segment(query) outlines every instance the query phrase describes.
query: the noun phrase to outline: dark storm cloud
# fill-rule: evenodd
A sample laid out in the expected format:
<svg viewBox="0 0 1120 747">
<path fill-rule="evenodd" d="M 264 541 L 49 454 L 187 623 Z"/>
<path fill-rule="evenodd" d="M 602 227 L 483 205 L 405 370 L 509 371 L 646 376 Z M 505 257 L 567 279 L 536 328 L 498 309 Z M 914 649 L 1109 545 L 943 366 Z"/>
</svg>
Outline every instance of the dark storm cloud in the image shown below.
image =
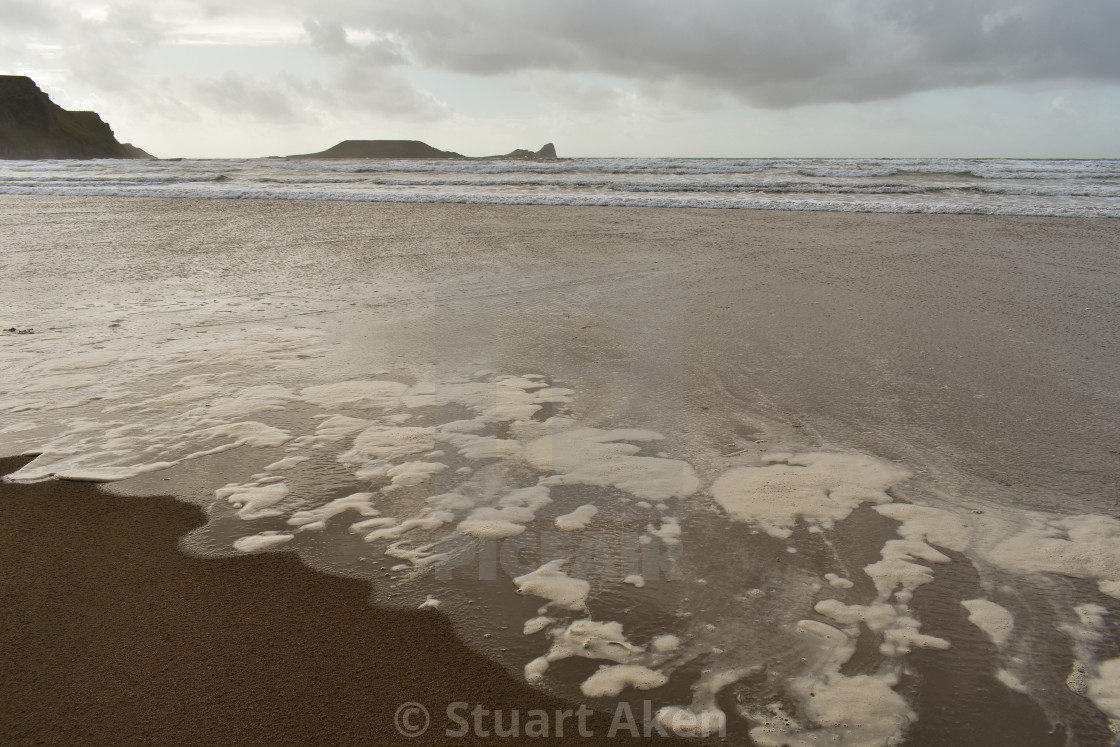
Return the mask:
<svg viewBox="0 0 1120 747">
<path fill-rule="evenodd" d="M 767 0 L 566 0 L 411 0 L 407 3 L 327 0 L 314 4 L 318 12 L 328 11 L 344 26 L 394 35 L 418 64 L 470 74 L 491 75 L 537 70 L 608 74 L 646 83 L 675 82 L 728 94 L 758 106 L 781 107 L 820 102 L 873 100 L 940 88 L 1074 79 L 1120 81 L 1120 46 L 1113 37 L 1120 26 L 1120 3 L 1115 0 L 1022 0 L 788 0 L 778 3 Z"/>
</svg>

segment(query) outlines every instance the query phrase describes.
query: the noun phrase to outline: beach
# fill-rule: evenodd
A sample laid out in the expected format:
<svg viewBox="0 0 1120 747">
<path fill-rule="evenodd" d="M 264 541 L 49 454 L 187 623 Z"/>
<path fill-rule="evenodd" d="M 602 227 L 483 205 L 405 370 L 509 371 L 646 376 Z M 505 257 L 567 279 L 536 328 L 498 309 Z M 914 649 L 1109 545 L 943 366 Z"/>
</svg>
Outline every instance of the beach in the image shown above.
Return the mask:
<svg viewBox="0 0 1120 747">
<path fill-rule="evenodd" d="M 168 498 L 124 498 L 106 495 L 88 485 L 61 481 L 32 486 L 2 485 L 4 596 L 2 716 L 5 743 L 224 744 L 392 743 L 404 739 L 394 727 L 394 711 L 402 701 L 448 704 L 468 696 L 491 709 L 575 710 L 571 704 L 549 698 L 510 677 L 493 662 L 457 643 L 446 619 L 434 610 L 385 612 L 377 607 L 364 583 L 313 573 L 290 555 L 260 555 L 228 561 L 191 558 L 178 550 L 178 538 L 203 521 L 199 510 Z M 609 744 L 629 737 L 624 729 L 607 741 L 610 719 L 587 718 L 588 744 Z M 446 744 L 442 730 L 409 743 Z M 13 470 L 23 460 L 3 460 L 4 472 Z M 481 741 L 471 731 L 459 742 Z"/>
<path fill-rule="evenodd" d="M 730 743 L 778 744 L 816 737 L 849 744 L 1107 743 L 1115 711 L 1120 535 L 1116 514 L 1120 232 L 1115 219 L 604 207 L 0 195 L 6 295 L 2 456 L 43 452 L 3 485 L 5 605 L 2 708 L 10 742 L 162 741 L 188 733 L 190 743 L 327 741 L 392 743 L 397 705 L 416 700 L 438 714 L 453 700 L 524 710 L 590 702 L 599 739 L 618 700 L 652 698 L 662 713 L 723 714 Z M 623 573 L 629 546 L 660 551 L 652 572 Z M 586 588 L 572 566 L 589 557 L 592 537 L 612 560 L 587 563 Z M 547 567 L 544 541 L 574 542 L 560 565 Z M 486 576 L 484 543 L 495 543 L 498 570 Z M 501 554 L 513 537 L 538 543 Z"/>
</svg>

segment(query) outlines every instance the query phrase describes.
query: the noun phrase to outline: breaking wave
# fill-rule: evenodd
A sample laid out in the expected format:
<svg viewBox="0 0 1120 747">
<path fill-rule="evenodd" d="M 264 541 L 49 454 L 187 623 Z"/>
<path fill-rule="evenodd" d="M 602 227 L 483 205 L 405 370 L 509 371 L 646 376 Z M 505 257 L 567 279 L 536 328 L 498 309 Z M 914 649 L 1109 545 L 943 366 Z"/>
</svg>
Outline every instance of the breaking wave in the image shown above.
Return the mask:
<svg viewBox="0 0 1120 747">
<path fill-rule="evenodd" d="M 573 159 L 555 161 L 447 160 L 286 161 L 281 159 L 238 160 L 5 162 L 0 168 L 0 194 L 322 200 L 381 202 L 668 207 L 1096 217 L 1120 217 L 1120 160 L 1074 161 L 922 159 Z"/>
</svg>

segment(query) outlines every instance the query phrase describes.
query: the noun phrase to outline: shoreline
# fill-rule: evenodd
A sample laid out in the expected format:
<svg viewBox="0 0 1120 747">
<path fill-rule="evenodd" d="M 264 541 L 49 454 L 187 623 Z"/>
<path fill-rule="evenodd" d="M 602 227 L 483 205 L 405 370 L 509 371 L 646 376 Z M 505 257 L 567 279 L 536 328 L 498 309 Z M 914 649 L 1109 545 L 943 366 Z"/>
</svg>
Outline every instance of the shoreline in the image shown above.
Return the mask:
<svg viewBox="0 0 1120 747">
<path fill-rule="evenodd" d="M 754 206 L 634 205 L 613 205 L 597 203 L 558 203 L 428 200 L 374 200 L 337 197 L 302 197 L 217 195 L 213 196 L 177 195 L 62 194 L 39 190 L 24 193 L 0 192 L 0 205 L 7 201 L 37 201 L 56 200 L 60 202 L 103 201 L 154 203 L 186 203 L 246 204 L 352 206 L 367 206 L 371 208 L 437 209 L 524 210 L 565 210 L 630 213 L 649 212 L 693 213 L 715 215 L 727 214 L 800 216 L 846 216 L 851 219 L 868 218 L 907 218 L 921 220 L 959 219 L 1064 222 L 1085 222 L 1104 223 L 1120 221 L 1120 217 L 1102 216 L 1022 214 L 1012 213 L 893 211 L 881 210 L 838 210 L 829 208 L 764 207 Z"/>
<path fill-rule="evenodd" d="M 461 644 L 444 614 L 432 611 L 387 611 L 370 604 L 368 584 L 311 571 L 292 553 L 265 553 L 230 559 L 188 557 L 178 547 L 180 536 L 205 522 L 200 509 L 169 497 L 113 496 L 89 483 L 51 481 L 26 485 L 0 482 L 0 588 L 5 599 L 4 625 L 0 625 L 0 718 L 6 743 L 63 744 L 437 744 L 478 742 L 472 734 L 451 741 L 442 730 L 455 727 L 438 712 L 457 700 L 490 709 L 576 709 L 513 679 L 499 665 Z M 426 704 L 433 714 L 431 730 L 420 738 L 404 739 L 393 726 L 394 709 L 407 700 Z M 586 722 L 594 737 L 578 738 L 580 744 L 610 744 L 627 739 L 625 729 L 607 740 L 611 715 L 597 712 Z M 0 473 L 9 474 L 28 458 L 3 458 Z"/>
<path fill-rule="evenodd" d="M 312 198 L 297 196 L 194 195 L 70 194 L 35 189 L 27 192 L 0 192 L 0 200 L 7 198 L 97 200 L 187 201 L 218 202 L 313 203 L 396 206 L 441 206 L 463 208 L 530 208 L 668 211 L 684 211 L 777 214 L 811 214 L 865 216 L 1025 219 L 1067 221 L 1120 221 L 1120 216 L 1046 215 L 991 212 L 944 212 L 920 210 L 882 210 L 860 209 L 842 210 L 829 207 L 793 207 L 782 205 L 736 205 L 606 204 L 589 200 L 584 202 L 503 202 L 487 200 L 377 199 L 319 196 Z"/>
</svg>

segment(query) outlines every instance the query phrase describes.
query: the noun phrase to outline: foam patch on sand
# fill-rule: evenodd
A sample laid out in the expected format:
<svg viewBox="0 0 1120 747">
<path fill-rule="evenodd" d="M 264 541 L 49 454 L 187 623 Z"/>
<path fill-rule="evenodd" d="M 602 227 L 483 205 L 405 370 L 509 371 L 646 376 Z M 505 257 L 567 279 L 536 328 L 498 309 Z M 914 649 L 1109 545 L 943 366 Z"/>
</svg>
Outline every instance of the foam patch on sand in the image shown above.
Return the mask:
<svg viewBox="0 0 1120 747">
<path fill-rule="evenodd" d="M 646 532 L 647 536 L 658 539 L 668 545 L 676 545 L 680 543 L 681 533 L 681 529 L 678 518 L 672 517 L 664 517 L 656 528 L 652 525 L 648 525 Z"/>
<path fill-rule="evenodd" d="M 187 411 L 188 416 L 211 419 L 239 417 L 253 413 L 272 410 L 282 410 L 286 404 L 296 399 L 295 394 L 285 387 L 275 384 L 246 387 L 232 396 L 216 398 L 207 404 Z"/>
<path fill-rule="evenodd" d="M 760 724 L 749 732 L 753 740 L 764 747 L 805 747 L 822 744 L 851 746 L 895 744 L 900 740 L 906 726 L 917 717 L 906 701 L 894 688 L 899 682 L 897 667 L 888 666 L 878 674 L 844 675 L 840 669 L 855 653 L 855 638 L 842 630 L 815 621 L 805 620 L 798 624 L 799 631 L 815 649 L 807 670 L 790 681 L 785 689 L 797 702 L 799 718 L 785 712 L 780 704 L 772 704 L 763 709 L 748 709 L 748 717 Z"/>
<path fill-rule="evenodd" d="M 1103 515 L 1085 515 L 1066 517 L 1038 514 L 1030 514 L 1027 526 L 1013 536 L 1001 542 L 987 553 L 987 559 L 1003 569 L 1026 573 L 1055 573 L 1072 577 L 1096 580 L 1101 591 L 1115 597 L 1120 591 L 1120 520 Z"/>
<path fill-rule="evenodd" d="M 683 737 L 706 738 L 723 733 L 726 727 L 726 714 L 719 708 L 700 710 L 678 706 L 667 706 L 658 710 L 655 715 L 656 723 L 668 733 Z"/>
<path fill-rule="evenodd" d="M 893 485 L 910 477 L 910 472 L 891 463 L 863 454 L 831 452 L 773 455 L 766 466 L 736 468 L 723 473 L 711 487 L 712 495 L 732 518 L 749 523 L 774 537 L 789 538 L 798 519 L 803 520 L 811 527 L 830 528 L 863 503 L 887 504 L 892 500 L 885 491 Z"/>
<path fill-rule="evenodd" d="M 603 513 L 605 505 L 588 502 L 556 509 L 554 491 L 571 486 L 611 488 L 631 496 L 631 509 L 653 513 L 642 540 L 679 547 L 684 532 L 669 503 L 696 494 L 702 484 L 689 464 L 664 456 L 642 456 L 643 448 L 661 438 L 650 430 L 585 428 L 558 414 L 542 422 L 533 418 L 545 401 L 562 407 L 569 395 L 534 377 L 506 377 L 498 381 L 469 381 L 396 387 L 384 401 L 366 394 L 371 420 L 332 415 L 319 425 L 343 441 L 337 458 L 368 490 L 316 507 L 299 506 L 286 521 L 300 530 L 321 529 L 337 514 L 356 511 L 365 518 L 349 525 L 371 543 L 384 543 L 384 555 L 405 561 L 391 570 L 430 568 L 455 557 L 446 542 L 455 535 L 497 541 L 523 534 L 536 520 L 565 531 L 584 531 Z M 908 605 L 914 589 L 934 578 L 929 565 L 949 562 L 941 548 L 957 550 L 968 546 L 969 529 L 951 514 L 919 506 L 892 504 L 885 490 L 910 474 L 893 464 L 862 455 L 825 453 L 780 457 L 774 464 L 725 472 L 712 490 L 720 504 L 737 519 L 749 521 L 773 536 L 788 538 L 799 519 L 825 531 L 863 503 L 872 503 L 883 515 L 899 522 L 898 538 L 885 542 L 879 559 L 864 569 L 876 588 L 876 598 L 865 604 L 819 599 L 815 611 L 833 624 L 803 619 L 796 630 L 809 647 L 827 651 L 792 677 L 783 688 L 797 713 L 778 715 L 751 705 L 759 743 L 809 744 L 821 738 L 838 744 L 886 743 L 895 738 L 915 716 L 897 689 L 903 656 L 915 647 L 946 648 L 950 642 L 923 634 Z M 526 636 L 547 633 L 548 651 L 523 665 L 527 681 L 542 683 L 554 661 L 577 657 L 606 662 L 580 689 L 590 697 L 615 697 L 627 687 L 656 688 L 666 683 L 674 663 L 706 650 L 713 663 L 693 685 L 693 702 L 661 708 L 656 718 L 679 733 L 720 728 L 727 720 L 714 695 L 746 673 L 740 662 L 724 660 L 717 626 L 707 624 L 702 635 L 713 643 L 684 646 L 679 636 L 666 633 L 639 647 L 626 639 L 621 623 L 571 618 L 572 613 L 586 615 L 596 587 L 574 572 L 571 558 L 550 559 L 512 579 L 519 592 L 540 598 L 545 605 L 521 627 Z M 840 670 L 854 650 L 862 627 L 878 637 L 885 662 L 876 673 L 848 677 Z M 464 407 L 474 416 L 420 425 L 405 415 L 436 402 Z M 370 497 L 420 489 L 418 502 L 398 504 L 390 516 L 381 516 Z M 837 590 L 852 589 L 852 580 L 832 572 L 826 580 Z M 639 573 L 623 578 L 637 594 L 646 581 Z M 282 510 L 257 500 L 249 511 Z M 275 488 L 272 484 L 239 486 L 255 490 Z M 361 388 L 347 386 L 346 397 Z"/>
<path fill-rule="evenodd" d="M 1077 620 L 1064 623 L 1059 628 L 1070 637 L 1074 656 L 1071 670 L 1066 679 L 1066 686 L 1071 692 L 1084 697 L 1090 697 L 1090 691 L 1096 682 L 1099 694 L 1102 688 L 1106 693 L 1110 688 L 1110 678 L 1107 671 L 1102 679 L 1102 665 L 1098 660 L 1098 651 L 1105 638 L 1105 618 L 1109 613 L 1107 609 L 1097 604 L 1087 603 L 1076 605 L 1073 609 Z"/>
<path fill-rule="evenodd" d="M 310 459 L 310 457 L 304 456 L 291 456 L 276 461 L 263 468 L 267 471 L 282 471 L 293 467 Z"/>
<path fill-rule="evenodd" d="M 207 413 L 223 411 L 235 401 L 243 408 L 270 407 L 282 399 L 310 406 L 353 406 L 369 416 L 360 418 L 340 413 L 308 414 L 315 431 L 298 436 L 260 423 L 230 423 L 208 427 L 248 445 L 285 448 L 289 455 L 275 460 L 251 481 L 227 485 L 216 492 L 216 499 L 229 503 L 244 522 L 283 519 L 301 549 L 301 534 L 328 531 L 331 522 L 345 514 L 357 514 L 345 524 L 383 555 L 400 561 L 390 571 L 421 570 L 453 562 L 462 536 L 497 541 L 524 533 L 533 522 L 543 520 L 571 531 L 586 528 L 603 507 L 590 502 L 551 513 L 551 490 L 566 485 L 612 486 L 635 497 L 657 499 L 658 524 L 649 524 L 649 536 L 668 544 L 680 544 L 681 527 L 663 501 L 697 491 L 700 481 L 686 463 L 664 457 L 639 457 L 640 444 L 660 439 L 655 432 L 631 429 L 586 429 L 560 414 L 543 421 L 533 418 L 546 404 L 558 414 L 570 399 L 570 390 L 550 386 L 537 375 L 413 383 L 348 381 L 301 389 L 294 400 L 288 388 L 259 386 L 243 396 L 229 395 Z M 567 566 L 550 558 L 538 568 L 515 578 L 520 591 L 542 597 L 554 610 L 585 612 L 591 582 L 564 571 Z M 310 449 L 332 449 L 335 458 L 364 489 L 327 502 L 305 489 L 294 495 L 291 486 Z M 453 404 L 454 418 L 432 422 L 429 408 Z M 268 525 L 255 528 L 262 537 L 275 530 Z M 631 575 L 631 584 L 645 585 L 641 575 Z M 563 451 L 561 459 L 552 459 L 554 447 Z M 654 513 L 652 503 L 642 510 Z"/>
<path fill-rule="evenodd" d="M 986 599 L 962 600 L 962 604 L 968 611 L 968 618 L 971 623 L 981 629 L 997 646 L 1002 647 L 1011 635 L 1014 623 L 1012 614 L 1001 606 Z"/>
<path fill-rule="evenodd" d="M 443 532 L 421 541 L 438 545 L 449 532 L 495 541 L 521 534 L 552 501 L 550 488 L 568 484 L 613 486 L 634 495 L 666 499 L 698 490 L 699 480 L 686 463 L 661 457 L 636 457 L 641 447 L 626 440 L 652 441 L 661 437 L 656 433 L 631 429 L 584 429 L 558 414 L 543 422 L 532 418 L 546 403 L 556 409 L 567 403 L 571 391 L 549 386 L 537 376 L 500 376 L 491 381 L 457 381 L 369 391 L 349 381 L 344 388 L 315 389 L 312 396 L 319 401 L 354 401 L 355 396 L 385 412 L 372 421 L 333 415 L 322 422 L 312 438 L 317 439 L 325 431 L 351 444 L 336 457 L 360 481 L 382 494 L 424 486 L 439 478 L 440 488 L 408 512 L 354 523 L 352 531 L 371 529 L 365 536 L 367 542 L 390 541 L 437 530 Z M 409 425 L 408 408 L 430 407 L 434 404 L 465 406 L 475 416 L 429 425 Z M 556 525 L 573 530 L 586 527 L 601 507 L 585 503 L 550 520 Z M 512 486 L 492 468 L 495 463 L 519 464 L 538 475 L 527 484 Z M 668 516 L 650 532 L 667 543 L 679 542 L 680 526 Z M 290 448 L 304 448 L 311 443 L 307 436 L 294 439 Z M 535 588 L 543 588 L 544 578 L 525 580 Z M 471 466 L 451 467 L 455 459 L 466 459 Z M 493 435 L 500 424 L 507 430 L 504 438 Z M 555 447 L 565 452 L 561 460 L 553 459 Z M 540 571 L 556 583 L 555 571 Z M 304 526 L 317 529 L 320 523 L 312 521 Z"/>
<path fill-rule="evenodd" d="M 286 543 L 294 539 L 294 535 L 281 533 L 268 532 L 258 534 L 241 538 L 237 540 L 233 543 L 233 547 L 237 550 L 243 552 L 251 552 L 273 548 Z"/>
<path fill-rule="evenodd" d="M 668 676 L 643 666 L 635 665 L 603 666 L 580 685 L 580 691 L 588 697 L 597 697 L 618 696 L 627 686 L 640 690 L 648 690 L 663 686 L 669 681 Z"/>
<path fill-rule="evenodd" d="M 393 460 L 433 451 L 435 443 L 435 432 L 433 428 L 425 427 L 403 427 L 384 424 L 375 424 L 361 431 L 353 440 L 351 449 L 341 454 L 338 459 L 346 464 L 358 467 L 355 476 L 363 479 L 367 473 L 374 476 L 384 476 L 383 469 Z"/>
<path fill-rule="evenodd" d="M 590 504 L 584 504 L 571 512 L 557 517 L 555 520 L 555 526 L 559 529 L 565 531 L 574 531 L 586 528 L 590 524 L 594 517 L 598 512 L 598 508 Z"/>
<path fill-rule="evenodd" d="M 564 559 L 558 559 L 549 562 L 528 574 L 515 578 L 514 582 L 520 593 L 526 593 L 547 599 L 550 603 L 569 610 L 584 610 L 591 585 L 586 580 L 569 577 L 562 569 L 569 562 Z"/>
<path fill-rule="evenodd" d="M 999 669 L 996 673 L 996 678 L 1002 684 L 1013 691 L 1025 694 L 1030 693 L 1025 684 L 1017 677 L 1006 669 Z"/>
<path fill-rule="evenodd" d="M 53 477 L 60 479 L 105 482 L 121 480 L 138 475 L 169 468 L 187 460 L 228 451 L 241 446 L 263 448 L 283 445 L 292 437 L 288 432 L 259 422 L 247 421 L 200 428 L 189 434 L 176 434 L 177 424 L 171 423 L 155 426 L 150 430 L 117 422 L 102 430 L 103 424 L 87 421 L 75 421 L 70 432 L 45 444 L 39 457 L 5 479 L 20 482 L 32 482 Z M 161 447 L 173 458 L 142 461 L 145 455 Z M 178 442 L 154 438 L 163 432 L 170 438 L 180 437 L 185 440 Z"/>
<path fill-rule="evenodd" d="M 1120 718 L 1120 657 L 1101 662 L 1098 667 L 1096 675 L 1091 677 L 1089 681 L 1086 694 L 1098 708 L 1106 714 L 1116 723 Z"/>
<path fill-rule="evenodd" d="M 750 733 L 755 742 L 771 747 L 828 744 L 855 746 L 897 744 L 916 715 L 898 689 L 904 669 L 903 657 L 914 648 L 943 649 L 950 647 L 950 641 L 920 633 L 921 624 L 909 610 L 914 589 L 933 580 L 932 564 L 948 563 L 950 558 L 938 549 L 959 550 L 968 546 L 970 528 L 953 513 L 922 506 L 876 502 L 875 511 L 900 522 L 896 530 L 898 538 L 885 541 L 878 560 L 863 568 L 876 590 L 875 598 L 861 605 L 828 598 L 817 601 L 813 609 L 829 623 L 806 618 L 797 623 L 796 631 L 807 646 L 806 666 L 781 688 L 795 707 L 793 713 L 780 703 L 743 705 L 742 714 L 758 724 Z M 869 632 L 879 639 L 879 652 L 884 658 L 874 672 L 848 675 L 842 670 L 855 653 L 858 639 Z M 833 589 L 850 590 L 854 584 L 836 574 L 826 574 Z M 983 608 L 986 624 L 993 615 L 991 608 Z"/>
<path fill-rule="evenodd" d="M 893 503 L 874 507 L 877 513 L 900 522 L 897 532 L 902 537 L 910 541 L 924 542 L 958 552 L 963 552 L 970 546 L 971 528 L 957 515 L 945 510 L 911 504 Z"/>
<path fill-rule="evenodd" d="M 287 497 L 289 490 L 286 483 L 277 483 L 264 485 L 255 482 L 243 484 L 231 484 L 215 491 L 215 497 L 220 500 L 225 500 L 235 508 L 239 517 L 245 521 L 283 515 L 284 511 L 273 508 Z"/>
<path fill-rule="evenodd" d="M 54 477 L 103 481 L 119 480 L 174 466 L 184 461 L 240 447 L 267 448 L 283 445 L 292 437 L 286 430 L 258 421 L 253 414 L 279 411 L 298 398 L 289 388 L 277 382 L 230 383 L 236 378 L 259 378 L 262 371 L 280 372 L 298 369 L 319 353 L 320 331 L 256 326 L 244 329 L 241 339 L 174 338 L 150 343 L 144 355 L 125 349 L 108 349 L 74 356 L 61 352 L 70 341 L 61 335 L 42 335 L 27 343 L 41 352 L 11 374 L 12 388 L 21 392 L 18 402 L 0 402 L 0 409 L 24 412 L 35 410 L 82 410 L 79 417 L 52 417 L 51 437 L 24 442 L 24 449 L 39 453 L 37 458 L 6 480 L 28 482 Z M 112 365 L 112 377 L 87 372 Z M 169 392 L 167 379 L 174 381 Z"/>
<path fill-rule="evenodd" d="M 541 632 L 557 621 L 555 618 L 544 616 L 537 616 L 526 621 L 523 626 L 523 634 L 527 636 Z"/>
<path fill-rule="evenodd" d="M 313 435 L 300 437 L 298 445 L 302 446 L 317 443 L 333 443 L 341 441 L 350 436 L 365 429 L 372 424 L 370 420 L 339 415 L 333 415 L 323 419 L 321 423 L 317 426 Z"/>
<path fill-rule="evenodd" d="M 944 511 L 905 504 L 894 504 L 887 506 L 877 506 L 875 510 L 903 522 L 897 530 L 902 539 L 887 540 L 882 549 L 880 560 L 865 567 L 864 571 L 875 585 L 877 596 L 869 605 L 849 605 L 833 599 L 822 600 L 815 605 L 816 611 L 842 625 L 853 626 L 862 623 L 881 636 L 880 653 L 891 658 L 907 653 L 914 647 L 941 649 L 948 648 L 951 643 L 941 638 L 920 634 L 920 622 L 910 614 L 908 605 L 916 588 L 933 580 L 933 570 L 925 563 L 949 563 L 950 559 L 926 541 L 932 538 L 952 545 L 964 540 L 960 532 L 964 527 L 955 516 Z M 858 636 L 858 630 L 852 627 L 849 632 Z"/>
<path fill-rule="evenodd" d="M 550 435 L 534 440 L 525 447 L 525 457 L 538 470 L 555 473 L 544 483 L 550 485 L 573 485 L 578 484 L 617 488 L 638 497 L 653 501 L 661 501 L 693 495 L 700 487 L 700 481 L 690 465 L 684 462 L 665 458 L 635 456 L 642 448 L 627 441 L 645 442 L 658 440 L 662 437 L 655 432 L 635 429 L 604 430 L 593 428 L 575 428 L 556 435 Z"/>
<path fill-rule="evenodd" d="M 759 667 L 712 670 L 705 670 L 692 686 L 693 696 L 692 703 L 688 707 L 673 705 L 662 707 L 655 715 L 656 722 L 670 732 L 679 736 L 703 738 L 723 734 L 726 727 L 727 715 L 716 703 L 716 695 L 723 689 L 748 675 L 759 671 Z"/>
<path fill-rule="evenodd" d="M 22 477 L 45 477 L 62 469 L 114 479 L 234 448 L 267 449 L 263 472 L 217 489 L 214 499 L 244 523 L 245 534 L 231 543 L 240 553 L 286 548 L 302 553 L 335 536 L 357 535 L 400 581 L 454 564 L 466 543 L 514 538 L 533 529 L 570 531 L 576 544 L 619 515 L 631 516 L 644 548 L 683 548 L 686 500 L 704 487 L 690 463 L 670 457 L 659 433 L 641 428 L 586 428 L 564 414 L 573 393 L 532 374 L 429 381 L 346 380 L 303 387 L 276 374 L 298 366 L 318 335 L 262 335 L 261 345 L 195 345 L 170 351 L 179 358 L 160 373 L 200 368 L 200 356 L 214 356 L 205 370 L 179 377 L 173 391 L 137 396 L 117 392 L 101 417 L 74 420 Z M 899 523 L 899 538 L 885 543 L 879 560 L 864 569 L 876 588 L 876 598 L 859 605 L 841 593 L 852 589 L 852 573 L 806 573 L 806 579 L 845 599 L 808 599 L 805 592 L 789 596 L 820 616 L 772 635 L 775 642 L 791 637 L 814 656 L 805 666 L 785 666 L 784 699 L 796 713 L 777 715 L 764 704 L 748 704 L 760 744 L 870 744 L 890 742 L 914 716 L 897 689 L 900 657 L 915 647 L 945 648 L 949 642 L 923 634 L 908 606 L 913 589 L 933 578 L 929 565 L 949 562 L 943 550 L 966 548 L 970 532 L 950 516 L 917 506 L 891 503 L 887 490 L 910 474 L 894 464 L 856 453 L 826 452 L 776 456 L 768 466 L 735 468 L 722 474 L 710 491 L 730 517 L 787 540 L 799 521 L 818 531 L 828 530 L 865 502 Z M 527 681 L 541 683 L 554 662 L 578 656 L 602 665 L 580 685 L 587 697 L 617 697 L 624 690 L 662 688 L 675 670 L 697 672 L 692 701 L 663 707 L 655 718 L 678 733 L 712 733 L 727 723 L 715 695 L 752 671 L 744 665 L 767 655 L 742 647 L 743 624 L 681 615 L 677 626 L 638 646 L 625 638 L 622 623 L 593 620 L 598 601 L 649 594 L 656 576 L 628 570 L 610 581 L 582 578 L 574 549 L 566 558 L 541 557 L 537 568 L 509 575 L 520 593 L 539 598 L 544 606 L 520 630 L 545 640 L 545 651 L 524 665 Z M 863 629 L 878 637 L 886 661 L 877 672 L 852 676 L 840 673 Z M 42 389 L 55 405 L 98 385 L 64 369 Z M 328 463 L 354 479 L 345 491 L 309 489 L 304 471 Z M 758 601 L 785 593 L 769 588 L 742 596 Z M 271 413 L 298 411 L 297 420 L 270 421 Z M 239 378 L 249 366 L 260 372 L 248 386 Z M 412 606 L 436 606 L 430 595 L 411 601 Z M 242 372 L 227 378 L 226 364 Z M 693 661 L 700 669 L 678 669 Z"/>
<path fill-rule="evenodd" d="M 361 492 L 333 500 L 318 507 L 294 512 L 287 520 L 287 524 L 305 529 L 324 528 L 327 521 L 333 517 L 349 511 L 354 511 L 363 516 L 371 517 L 379 515 L 380 511 L 372 506 L 371 502 L 374 494 L 369 492 Z"/>
<path fill-rule="evenodd" d="M 541 485 L 512 491 L 500 498 L 495 506 L 483 506 L 475 508 L 458 524 L 458 531 L 482 538 L 502 538 L 516 535 L 525 531 L 526 525 L 535 519 L 538 510 L 551 502 L 548 488 Z M 445 498 L 440 505 L 453 505 L 459 507 L 474 505 L 468 498 L 454 494 L 459 499 L 449 504 Z"/>
<path fill-rule="evenodd" d="M 623 632 L 623 624 L 616 622 L 602 622 L 589 619 L 575 620 L 564 628 L 555 628 L 549 631 L 552 641 L 549 653 L 526 664 L 525 677 L 531 683 L 538 683 L 543 680 L 544 674 L 551 664 L 560 660 L 574 657 L 606 660 L 622 664 L 640 662 L 645 650 L 629 642 Z"/>
<path fill-rule="evenodd" d="M 406 384 L 390 381 L 357 380 L 307 387 L 300 391 L 300 398 L 306 402 L 330 409 L 352 408 L 361 409 L 394 409 L 401 406 L 401 398 L 410 389 Z"/>
</svg>

